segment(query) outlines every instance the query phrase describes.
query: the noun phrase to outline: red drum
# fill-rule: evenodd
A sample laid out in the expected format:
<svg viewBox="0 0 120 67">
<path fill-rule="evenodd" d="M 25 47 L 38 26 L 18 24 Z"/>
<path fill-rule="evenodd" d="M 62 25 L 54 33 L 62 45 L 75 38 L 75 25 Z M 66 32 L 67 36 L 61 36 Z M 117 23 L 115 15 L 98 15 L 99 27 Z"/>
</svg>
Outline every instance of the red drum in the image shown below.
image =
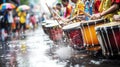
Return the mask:
<svg viewBox="0 0 120 67">
<path fill-rule="evenodd" d="M 45 26 L 47 30 L 47 32 L 51 40 L 56 41 L 57 41 L 61 40 L 63 36 L 63 32 L 58 23 L 53 23 L 49 24 Z"/>
<path fill-rule="evenodd" d="M 103 53 L 105 56 L 109 56 L 120 55 L 120 23 L 114 22 L 105 24 L 95 27 L 97 34 L 98 39 L 100 43 Z"/>
<path fill-rule="evenodd" d="M 65 34 L 66 34 L 69 39 L 70 43 L 72 43 L 72 45 L 81 46 L 83 46 L 83 41 L 80 28 L 78 27 L 80 27 L 80 23 L 72 23 L 74 24 L 70 24 L 63 27 L 63 30 Z"/>
<path fill-rule="evenodd" d="M 55 20 L 46 20 L 44 22 L 43 20 L 42 26 L 44 32 L 46 32 L 44 33 L 48 35 L 49 31 L 48 33 L 49 29 L 48 28 L 50 27 L 46 28 L 46 26 L 50 26 L 48 25 L 56 23 L 57 24 L 59 23 Z M 60 21 L 59 21 L 60 24 L 64 23 Z"/>
</svg>

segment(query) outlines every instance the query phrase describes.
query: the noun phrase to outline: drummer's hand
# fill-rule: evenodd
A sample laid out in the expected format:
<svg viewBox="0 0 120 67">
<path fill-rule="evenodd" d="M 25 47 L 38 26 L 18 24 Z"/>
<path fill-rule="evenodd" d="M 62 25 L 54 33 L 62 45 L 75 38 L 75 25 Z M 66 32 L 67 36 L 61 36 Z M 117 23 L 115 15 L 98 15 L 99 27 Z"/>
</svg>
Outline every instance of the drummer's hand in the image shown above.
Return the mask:
<svg viewBox="0 0 120 67">
<path fill-rule="evenodd" d="M 61 18 L 57 17 L 53 17 L 54 20 L 61 20 Z"/>
<path fill-rule="evenodd" d="M 93 14 L 91 17 L 92 20 L 96 19 L 100 19 L 102 17 L 100 13 L 96 13 L 98 14 Z"/>
<path fill-rule="evenodd" d="M 115 20 L 120 20 L 120 15 L 114 15 L 113 18 Z"/>
</svg>

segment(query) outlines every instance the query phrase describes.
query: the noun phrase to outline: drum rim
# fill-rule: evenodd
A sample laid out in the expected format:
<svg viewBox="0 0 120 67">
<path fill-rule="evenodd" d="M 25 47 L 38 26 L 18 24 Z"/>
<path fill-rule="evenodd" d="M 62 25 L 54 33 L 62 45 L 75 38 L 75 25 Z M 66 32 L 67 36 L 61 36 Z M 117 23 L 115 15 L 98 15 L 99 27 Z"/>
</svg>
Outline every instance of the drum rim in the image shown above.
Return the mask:
<svg viewBox="0 0 120 67">
<path fill-rule="evenodd" d="M 78 21 L 77 23 L 73 23 L 65 26 L 61 29 L 65 30 L 71 30 L 75 28 L 79 29 L 80 23 Z M 71 24 L 72 27 L 70 27 Z M 74 26 L 72 26 L 73 24 Z M 77 25 L 75 25 L 75 24 L 76 24 Z"/>
<path fill-rule="evenodd" d="M 100 31 L 102 29 L 103 30 L 107 29 L 111 29 L 112 26 L 113 29 L 118 28 L 120 27 L 120 22 L 118 25 L 108 26 L 101 27 L 103 26 L 101 25 L 106 25 L 104 24 L 100 25 L 100 26 L 96 26 L 95 29 L 96 31 Z M 107 24 L 111 24 L 112 23 L 107 23 Z M 112 24 L 113 23 L 114 23 L 113 21 Z M 115 22 L 115 23 L 116 23 L 117 22 Z"/>
<path fill-rule="evenodd" d="M 100 19 L 96 20 L 86 21 L 84 23 L 84 21 L 80 23 L 80 26 L 84 26 L 91 25 L 98 23 L 103 22 L 105 22 L 105 19 Z M 96 23 L 95 23 L 95 22 L 96 22 Z"/>
<path fill-rule="evenodd" d="M 54 23 L 58 23 L 57 20 L 53 20 L 52 19 L 51 20 L 50 19 L 49 20 L 45 20 L 45 24 L 46 23 L 50 24 Z M 61 24 L 65 22 L 59 21 L 60 25 Z M 52 23 L 50 22 L 51 21 L 52 20 L 52 21 Z M 47 23 L 47 21 L 48 21 L 48 22 Z"/>
<path fill-rule="evenodd" d="M 53 23 L 51 24 L 45 25 L 46 28 L 50 28 L 55 27 L 60 25 L 57 23 Z"/>
</svg>

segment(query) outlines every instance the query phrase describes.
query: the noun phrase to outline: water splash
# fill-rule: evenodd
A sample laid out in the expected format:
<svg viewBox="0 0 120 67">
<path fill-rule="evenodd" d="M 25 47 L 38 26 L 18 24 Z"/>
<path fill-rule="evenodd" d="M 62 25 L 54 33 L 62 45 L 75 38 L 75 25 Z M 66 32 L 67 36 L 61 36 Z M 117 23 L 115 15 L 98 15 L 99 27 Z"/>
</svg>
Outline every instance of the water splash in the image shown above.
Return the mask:
<svg viewBox="0 0 120 67">
<path fill-rule="evenodd" d="M 71 47 L 67 46 L 68 47 L 62 47 L 57 50 L 55 51 L 57 52 L 55 52 L 57 56 L 61 59 L 67 59 L 71 58 L 74 53 L 74 51 Z"/>
</svg>

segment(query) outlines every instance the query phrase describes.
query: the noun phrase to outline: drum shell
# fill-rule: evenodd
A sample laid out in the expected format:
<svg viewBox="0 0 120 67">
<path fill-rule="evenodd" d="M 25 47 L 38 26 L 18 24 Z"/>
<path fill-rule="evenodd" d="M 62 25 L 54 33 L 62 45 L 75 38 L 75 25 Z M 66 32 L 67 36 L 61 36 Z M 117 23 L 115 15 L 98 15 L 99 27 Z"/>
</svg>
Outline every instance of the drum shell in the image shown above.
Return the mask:
<svg viewBox="0 0 120 67">
<path fill-rule="evenodd" d="M 84 43 L 84 45 L 89 46 L 94 46 L 99 45 L 98 39 L 96 34 L 95 27 L 96 26 L 100 25 L 105 23 L 105 21 L 106 20 L 102 19 L 98 21 L 93 21 L 86 23 L 88 22 L 82 23 L 80 25 L 82 32 Z"/>
<path fill-rule="evenodd" d="M 83 40 L 81 31 L 79 27 L 74 28 L 65 30 L 64 31 L 64 32 L 67 36 L 69 39 L 70 41 L 71 39 L 71 43 L 72 45 L 83 46 Z"/>
<path fill-rule="evenodd" d="M 47 34 L 46 27 L 45 28 L 46 23 L 42 23 L 42 28 L 45 34 Z"/>
<path fill-rule="evenodd" d="M 98 38 L 99 41 L 102 48 L 103 53 L 105 56 L 109 56 L 120 55 L 120 50 L 119 52 L 120 46 L 120 26 L 114 26 L 110 27 L 97 27 L 96 30 Z"/>
<path fill-rule="evenodd" d="M 45 20 L 45 21 L 43 21 L 43 23 L 42 23 L 42 27 L 45 34 L 49 35 L 50 34 L 49 30 L 54 26 L 58 26 L 59 25 L 58 22 L 56 20 L 51 20 L 49 19 L 49 20 Z M 62 25 L 63 23 L 62 21 L 59 21 L 59 23 Z M 46 27 L 49 25 L 53 24 L 53 26 Z M 54 24 L 55 24 L 55 25 Z"/>
<path fill-rule="evenodd" d="M 57 25 L 56 26 L 48 27 L 46 27 L 47 31 L 47 32 L 51 40 L 56 41 L 61 40 L 63 36 L 63 32 L 61 28 Z"/>
</svg>

